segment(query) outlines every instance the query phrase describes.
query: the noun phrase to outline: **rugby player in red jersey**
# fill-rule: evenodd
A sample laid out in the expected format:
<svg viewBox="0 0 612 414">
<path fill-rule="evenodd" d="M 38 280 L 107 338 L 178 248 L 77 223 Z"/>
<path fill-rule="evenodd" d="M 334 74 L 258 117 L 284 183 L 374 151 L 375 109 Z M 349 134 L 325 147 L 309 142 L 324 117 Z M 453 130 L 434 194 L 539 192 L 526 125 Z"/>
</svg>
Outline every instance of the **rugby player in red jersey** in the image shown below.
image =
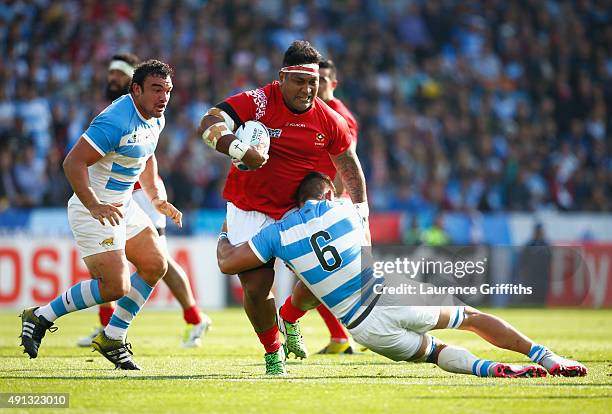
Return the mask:
<svg viewBox="0 0 612 414">
<path fill-rule="evenodd" d="M 294 197 L 299 184 L 306 175 L 317 169 L 323 155 L 330 156 L 352 201 L 363 219 L 367 220 L 368 212 L 365 179 L 352 142 L 352 136 L 346 121 L 318 97 L 320 53 L 306 41 L 299 40 L 292 43 L 285 53 L 278 80 L 260 88 L 232 96 L 208 111 L 203 118 L 198 132 L 207 144 L 218 151 L 240 160 L 253 171 L 242 172 L 232 165 L 223 194 L 228 201 L 226 221 L 229 240 L 233 244 L 245 242 L 267 225 L 280 219 L 295 207 Z M 265 350 L 266 374 L 277 375 L 285 373 L 285 353 L 279 338 L 274 300 L 271 290 L 274 277 L 273 261 L 259 268 L 239 274 L 243 289 L 245 310 Z M 254 148 L 240 142 L 233 133 L 242 124 L 250 120 L 259 121 L 267 127 L 270 135 L 269 159 Z M 288 351 L 302 358 L 306 356 L 298 324 L 287 323 L 281 320 L 278 325 L 284 330 Z"/>
<path fill-rule="evenodd" d="M 334 92 L 338 84 L 336 66 L 331 59 L 319 61 L 319 82 L 318 97 L 343 117 L 347 122 L 353 141 L 355 146 L 358 138 L 358 122 L 342 101 L 334 96 Z M 317 353 L 321 354 L 353 354 L 347 331 L 329 309 L 322 304 L 316 308 L 324 321 L 330 334 L 330 342 Z M 343 185 L 341 178 L 337 175 L 335 166 L 328 154 L 324 154 L 315 170 L 323 173 L 330 177 L 334 182 L 337 197 L 348 197 Z M 292 294 L 286 300 L 280 310 L 280 316 L 285 321 L 294 323 L 305 313 L 292 304 Z"/>
</svg>

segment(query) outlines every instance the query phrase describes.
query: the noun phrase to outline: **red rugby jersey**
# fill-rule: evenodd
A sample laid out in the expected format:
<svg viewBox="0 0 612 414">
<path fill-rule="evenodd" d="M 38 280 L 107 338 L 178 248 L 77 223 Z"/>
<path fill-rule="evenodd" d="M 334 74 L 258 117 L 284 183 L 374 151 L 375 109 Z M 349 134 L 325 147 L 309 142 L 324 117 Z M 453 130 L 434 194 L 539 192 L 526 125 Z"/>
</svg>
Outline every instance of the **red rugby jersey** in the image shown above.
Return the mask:
<svg viewBox="0 0 612 414">
<path fill-rule="evenodd" d="M 353 142 L 357 143 L 358 135 L 358 123 L 352 114 L 344 104 L 338 98 L 334 98 L 326 103 L 346 120 L 351 133 Z M 332 180 L 336 177 L 336 169 L 330 157 L 325 154 L 321 159 L 316 169 L 316 170 L 324 173 L 331 177 Z"/>
<path fill-rule="evenodd" d="M 256 120 L 264 124 L 268 129 L 271 139 L 268 162 L 262 167 L 254 171 L 240 171 L 232 165 L 222 196 L 239 208 L 248 211 L 258 211 L 279 220 L 290 209 L 295 206 L 295 194 L 300 181 L 310 172 L 315 171 L 323 155 L 337 155 L 349 149 L 352 138 L 346 121 L 317 97 L 308 111 L 300 114 L 293 113 L 284 103 L 279 83 L 276 81 L 261 88 L 234 95 L 218 106 L 230 114 L 239 124 L 251 120 Z"/>
</svg>

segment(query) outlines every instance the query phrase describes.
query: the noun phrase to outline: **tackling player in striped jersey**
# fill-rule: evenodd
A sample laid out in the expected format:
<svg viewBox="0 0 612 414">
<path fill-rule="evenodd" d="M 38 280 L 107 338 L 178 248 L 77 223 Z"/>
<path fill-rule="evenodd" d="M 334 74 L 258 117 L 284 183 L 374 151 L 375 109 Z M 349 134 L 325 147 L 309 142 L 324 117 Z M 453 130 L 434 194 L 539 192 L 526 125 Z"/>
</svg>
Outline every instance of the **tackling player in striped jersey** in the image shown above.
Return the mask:
<svg viewBox="0 0 612 414">
<path fill-rule="evenodd" d="M 135 69 L 129 94 L 116 100 L 96 117 L 64 160 L 64 171 L 75 193 L 68 202 L 68 218 L 80 253 L 93 279 L 78 283 L 45 306 L 25 309 L 22 313 L 21 345 L 30 358 L 36 358 L 46 330 L 54 330 L 53 322 L 62 315 L 118 299 L 117 306 L 106 328 L 92 342 L 92 346 L 118 368 L 132 370 L 140 369 L 133 360 L 130 344 L 125 342 L 128 326 L 147 300 L 156 284 L 167 272 L 167 262 L 159 241 L 159 237 L 150 220 L 132 198 L 133 185 L 138 181 L 157 210 L 172 219 L 178 226 L 182 226 L 182 213 L 165 199 L 157 180 L 157 164 L 154 153 L 161 132 L 165 124 L 164 113 L 172 91 L 171 68 L 166 64 L 156 60 L 150 60 L 142 63 Z M 134 265 L 138 271 L 130 276 L 128 260 Z"/>
<path fill-rule="evenodd" d="M 334 186 L 329 177 L 314 171 L 302 181 L 296 195 L 299 210 L 261 230 L 245 244 L 233 246 L 224 232 L 220 233 L 217 254 L 220 268 L 224 273 L 231 274 L 259 266 L 274 257 L 282 259 L 299 277 L 298 289 L 294 291 L 294 303 L 300 313 L 293 315 L 296 320 L 308 310 L 322 303 L 345 325 L 355 340 L 373 351 L 396 361 L 430 362 L 449 372 L 495 377 L 539 377 L 547 375 L 584 376 L 587 372 L 586 367 L 578 362 L 562 358 L 543 346 L 536 344 L 505 321 L 467 306 L 375 306 L 380 297 L 369 288 L 374 280 L 371 267 L 362 267 L 362 246 L 367 244 L 362 218 L 352 205 L 333 203 Z M 432 329 L 450 329 L 470 330 L 495 346 L 524 354 L 539 365 L 512 365 L 477 358 L 466 349 L 446 344 L 428 333 Z"/>
</svg>

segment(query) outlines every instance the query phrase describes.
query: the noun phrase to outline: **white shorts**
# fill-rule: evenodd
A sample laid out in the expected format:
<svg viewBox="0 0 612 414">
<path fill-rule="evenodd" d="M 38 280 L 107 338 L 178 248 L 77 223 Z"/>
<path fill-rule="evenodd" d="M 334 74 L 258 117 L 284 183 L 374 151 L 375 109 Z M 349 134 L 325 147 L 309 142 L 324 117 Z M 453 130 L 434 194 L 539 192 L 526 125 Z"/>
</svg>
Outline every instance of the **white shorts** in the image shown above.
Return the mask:
<svg viewBox="0 0 612 414">
<path fill-rule="evenodd" d="M 234 246 L 248 241 L 261 230 L 271 224 L 276 222 L 275 219 L 260 212 L 254 211 L 246 211 L 237 207 L 232 203 L 228 201 L 226 215 L 228 239 Z"/>
<path fill-rule="evenodd" d="M 164 229 L 166 226 L 166 216 L 159 212 L 153 205 L 146 194 L 142 189 L 133 191 L 132 197 L 144 212 L 150 219 L 156 229 Z"/>
<path fill-rule="evenodd" d="M 368 316 L 356 327 L 349 330 L 354 340 L 379 354 L 396 361 L 407 361 L 417 352 L 426 333 L 436 326 L 439 318 L 440 306 L 374 306 Z"/>
<path fill-rule="evenodd" d="M 117 226 L 111 226 L 106 220 L 104 225 L 92 217 L 88 209 L 84 207 L 76 195 L 73 195 L 68 202 L 68 220 L 77 244 L 78 249 L 82 258 L 104 252 L 124 249 L 126 241 L 135 236 L 148 227 L 152 227 L 151 221 L 138 205 L 131 199 L 121 207 L 124 217 Z"/>
<path fill-rule="evenodd" d="M 246 211 L 237 207 L 232 203 L 228 201 L 226 215 L 228 239 L 232 244 L 237 245 L 248 241 L 261 230 L 270 224 L 275 223 L 277 220 L 260 212 L 254 211 Z M 277 285 L 280 280 L 280 286 L 279 298 L 285 299 L 290 293 L 295 281 L 293 272 L 287 268 L 281 260 L 276 260 L 274 266 L 275 277 L 278 274 Z M 296 209 L 292 209 L 282 217 L 285 217 Z"/>
</svg>

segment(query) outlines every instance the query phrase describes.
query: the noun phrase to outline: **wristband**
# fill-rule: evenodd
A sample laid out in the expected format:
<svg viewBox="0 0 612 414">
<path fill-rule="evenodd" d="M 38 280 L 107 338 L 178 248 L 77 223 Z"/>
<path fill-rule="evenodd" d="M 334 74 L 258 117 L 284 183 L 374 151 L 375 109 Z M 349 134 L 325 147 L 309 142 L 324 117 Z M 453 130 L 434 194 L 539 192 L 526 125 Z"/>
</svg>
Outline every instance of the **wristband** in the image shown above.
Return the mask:
<svg viewBox="0 0 612 414">
<path fill-rule="evenodd" d="M 234 139 L 230 144 L 228 152 L 230 156 L 238 160 L 242 160 L 242 159 L 250 147 L 250 146 L 243 142 L 238 139 Z"/>
<path fill-rule="evenodd" d="M 223 239 L 228 239 L 228 237 L 227 232 L 220 232 L 220 233 L 218 237 L 218 242 L 222 240 Z"/>
<path fill-rule="evenodd" d="M 367 219 L 369 216 L 369 209 L 367 201 L 359 203 L 355 203 L 354 206 L 358 213 L 362 218 Z"/>
</svg>

